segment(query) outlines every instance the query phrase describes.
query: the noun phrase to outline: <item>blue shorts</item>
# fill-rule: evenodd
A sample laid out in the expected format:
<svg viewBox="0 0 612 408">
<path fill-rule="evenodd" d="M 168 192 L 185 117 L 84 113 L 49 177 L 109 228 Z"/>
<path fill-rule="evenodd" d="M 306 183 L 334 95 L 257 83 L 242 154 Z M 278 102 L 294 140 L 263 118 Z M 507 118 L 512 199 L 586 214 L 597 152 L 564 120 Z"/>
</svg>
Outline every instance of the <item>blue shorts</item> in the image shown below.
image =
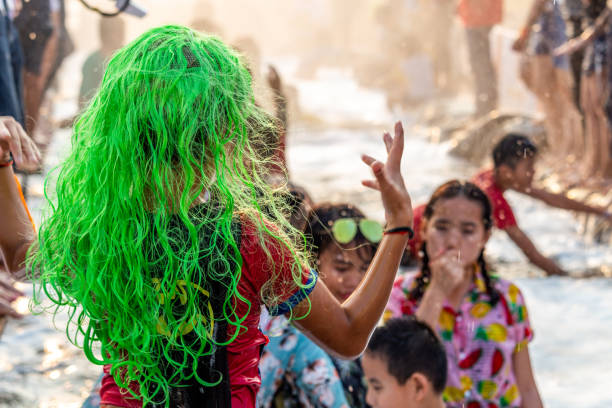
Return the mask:
<svg viewBox="0 0 612 408">
<path fill-rule="evenodd" d="M 562 45 L 568 40 L 566 32 L 565 22 L 562 16 L 561 11 L 557 2 L 553 3 L 549 2 L 533 27 L 533 31 L 529 39 L 528 48 L 528 53 L 532 55 L 551 55 L 556 48 Z M 560 69 L 569 70 L 569 57 L 565 55 L 561 56 L 554 56 L 553 59 L 554 66 Z"/>
<path fill-rule="evenodd" d="M 24 117 L 23 100 L 21 72 L 23 64 L 23 55 L 20 45 L 17 31 L 9 17 L 0 9 L 0 90 L 2 90 L 2 96 L 0 99 L 0 116 L 11 116 L 24 126 Z"/>
</svg>

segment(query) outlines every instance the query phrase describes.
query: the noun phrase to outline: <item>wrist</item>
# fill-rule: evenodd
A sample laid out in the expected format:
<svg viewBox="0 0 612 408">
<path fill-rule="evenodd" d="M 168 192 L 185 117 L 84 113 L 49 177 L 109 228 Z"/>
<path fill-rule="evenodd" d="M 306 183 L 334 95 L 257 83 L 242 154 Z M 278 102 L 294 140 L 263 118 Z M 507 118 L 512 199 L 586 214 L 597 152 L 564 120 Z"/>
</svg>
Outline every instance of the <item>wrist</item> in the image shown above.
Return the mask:
<svg viewBox="0 0 612 408">
<path fill-rule="evenodd" d="M 413 229 L 409 226 L 398 226 L 400 227 L 389 228 L 385 229 L 383 233 L 385 235 L 403 235 L 407 236 L 409 240 L 413 238 L 414 237 L 414 233 Z"/>
<path fill-rule="evenodd" d="M 427 291 L 428 295 L 432 298 L 441 300 L 445 299 L 447 293 L 446 287 L 440 282 L 436 279 L 432 277 L 432 279 L 429 286 L 428 285 Z"/>
<path fill-rule="evenodd" d="M 526 26 L 522 28 L 519 35 L 519 38 L 524 41 L 525 40 L 526 40 L 528 36 L 530 31 L 530 27 Z"/>
<path fill-rule="evenodd" d="M 447 297 L 447 294 L 442 286 L 438 285 L 432 281 L 428 286 L 424 293 L 423 298 L 422 304 L 425 303 L 433 307 L 438 308 L 442 308 Z"/>
<path fill-rule="evenodd" d="M 3 167 L 10 167 L 13 163 L 14 162 L 9 152 L 7 152 L 0 157 L 0 168 Z"/>
</svg>

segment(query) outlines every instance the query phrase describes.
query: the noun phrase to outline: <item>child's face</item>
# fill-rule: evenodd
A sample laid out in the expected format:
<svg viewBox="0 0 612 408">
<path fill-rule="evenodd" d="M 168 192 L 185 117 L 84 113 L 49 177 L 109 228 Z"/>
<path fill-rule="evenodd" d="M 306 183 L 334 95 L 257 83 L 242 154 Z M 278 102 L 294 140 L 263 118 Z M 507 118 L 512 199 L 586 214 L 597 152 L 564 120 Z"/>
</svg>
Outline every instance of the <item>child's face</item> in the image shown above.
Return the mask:
<svg viewBox="0 0 612 408">
<path fill-rule="evenodd" d="M 476 262 L 490 235 L 484 226 L 483 217 L 483 208 L 478 201 L 468 199 L 462 195 L 452 198 L 439 200 L 435 203 L 432 216 L 428 221 L 425 230 L 425 239 L 427 243 L 427 253 L 429 259 L 433 259 L 443 252 L 454 250 L 458 250 L 461 263 L 465 266 L 472 265 Z"/>
<path fill-rule="evenodd" d="M 366 402 L 374 408 L 394 408 L 398 406 L 398 401 L 405 401 L 406 385 L 400 385 L 396 378 L 387 371 L 387 363 L 381 359 L 366 352 L 362 358 L 362 365 L 366 379 L 368 383 Z"/>
<path fill-rule="evenodd" d="M 377 356 L 367 352 L 362 356 L 362 365 L 368 386 L 366 401 L 373 408 L 419 408 L 442 407 L 441 397 L 433 392 L 433 388 L 430 382 L 426 379 L 424 375 L 417 373 L 413 374 L 404 384 L 400 385 L 396 378 L 388 372 L 387 365 L 385 361 Z"/>
<path fill-rule="evenodd" d="M 535 157 L 525 157 L 519 161 L 516 165 L 514 169 L 511 169 L 511 182 L 512 188 L 520 191 L 525 190 L 530 188 L 532 183 L 535 171 L 534 169 L 535 163 Z"/>
<path fill-rule="evenodd" d="M 365 275 L 369 264 L 366 259 L 362 259 L 363 253 L 360 249 L 355 249 L 355 243 L 345 244 L 352 249 L 345 249 L 338 244 L 332 243 L 325 248 L 319 255 L 319 271 L 321 277 L 333 295 L 337 298 L 339 302 L 344 302 L 353 292 L 357 287 Z"/>
</svg>

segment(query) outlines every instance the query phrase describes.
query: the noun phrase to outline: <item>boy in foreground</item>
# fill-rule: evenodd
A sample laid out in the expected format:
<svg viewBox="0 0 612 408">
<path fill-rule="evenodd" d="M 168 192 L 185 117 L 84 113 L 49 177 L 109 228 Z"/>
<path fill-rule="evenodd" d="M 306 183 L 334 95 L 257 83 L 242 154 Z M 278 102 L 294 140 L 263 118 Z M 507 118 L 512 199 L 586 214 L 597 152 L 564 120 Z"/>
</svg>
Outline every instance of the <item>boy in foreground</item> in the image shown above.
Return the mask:
<svg viewBox="0 0 612 408">
<path fill-rule="evenodd" d="M 443 408 L 442 393 L 446 382 L 447 372 L 447 362 L 444 348 L 435 334 L 428 326 L 412 317 L 391 318 L 384 326 L 376 328 L 362 358 L 362 365 L 368 385 L 367 403 L 374 408 Z"/>
</svg>

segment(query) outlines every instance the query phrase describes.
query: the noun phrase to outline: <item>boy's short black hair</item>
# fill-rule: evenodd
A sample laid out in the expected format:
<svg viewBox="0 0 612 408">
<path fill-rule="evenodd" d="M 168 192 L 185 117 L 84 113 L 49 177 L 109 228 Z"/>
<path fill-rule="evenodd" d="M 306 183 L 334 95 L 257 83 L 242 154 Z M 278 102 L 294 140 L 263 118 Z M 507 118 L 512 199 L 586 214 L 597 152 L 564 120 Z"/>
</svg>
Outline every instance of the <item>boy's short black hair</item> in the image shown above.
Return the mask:
<svg viewBox="0 0 612 408">
<path fill-rule="evenodd" d="M 445 386 L 447 374 L 447 360 L 444 347 L 431 328 L 427 325 L 419 321 L 413 316 L 405 316 L 403 317 L 390 319 L 384 326 L 376 328 L 366 349 L 366 353 L 380 358 L 386 362 L 388 371 L 402 385 L 415 373 L 422 373 L 431 383 L 436 393 L 441 394 Z"/>
<path fill-rule="evenodd" d="M 520 160 L 527 157 L 533 157 L 537 152 L 537 147 L 528 137 L 520 134 L 509 133 L 500 140 L 493 149 L 493 155 L 494 167 L 497 168 L 502 165 L 506 165 L 513 169 Z"/>
</svg>

